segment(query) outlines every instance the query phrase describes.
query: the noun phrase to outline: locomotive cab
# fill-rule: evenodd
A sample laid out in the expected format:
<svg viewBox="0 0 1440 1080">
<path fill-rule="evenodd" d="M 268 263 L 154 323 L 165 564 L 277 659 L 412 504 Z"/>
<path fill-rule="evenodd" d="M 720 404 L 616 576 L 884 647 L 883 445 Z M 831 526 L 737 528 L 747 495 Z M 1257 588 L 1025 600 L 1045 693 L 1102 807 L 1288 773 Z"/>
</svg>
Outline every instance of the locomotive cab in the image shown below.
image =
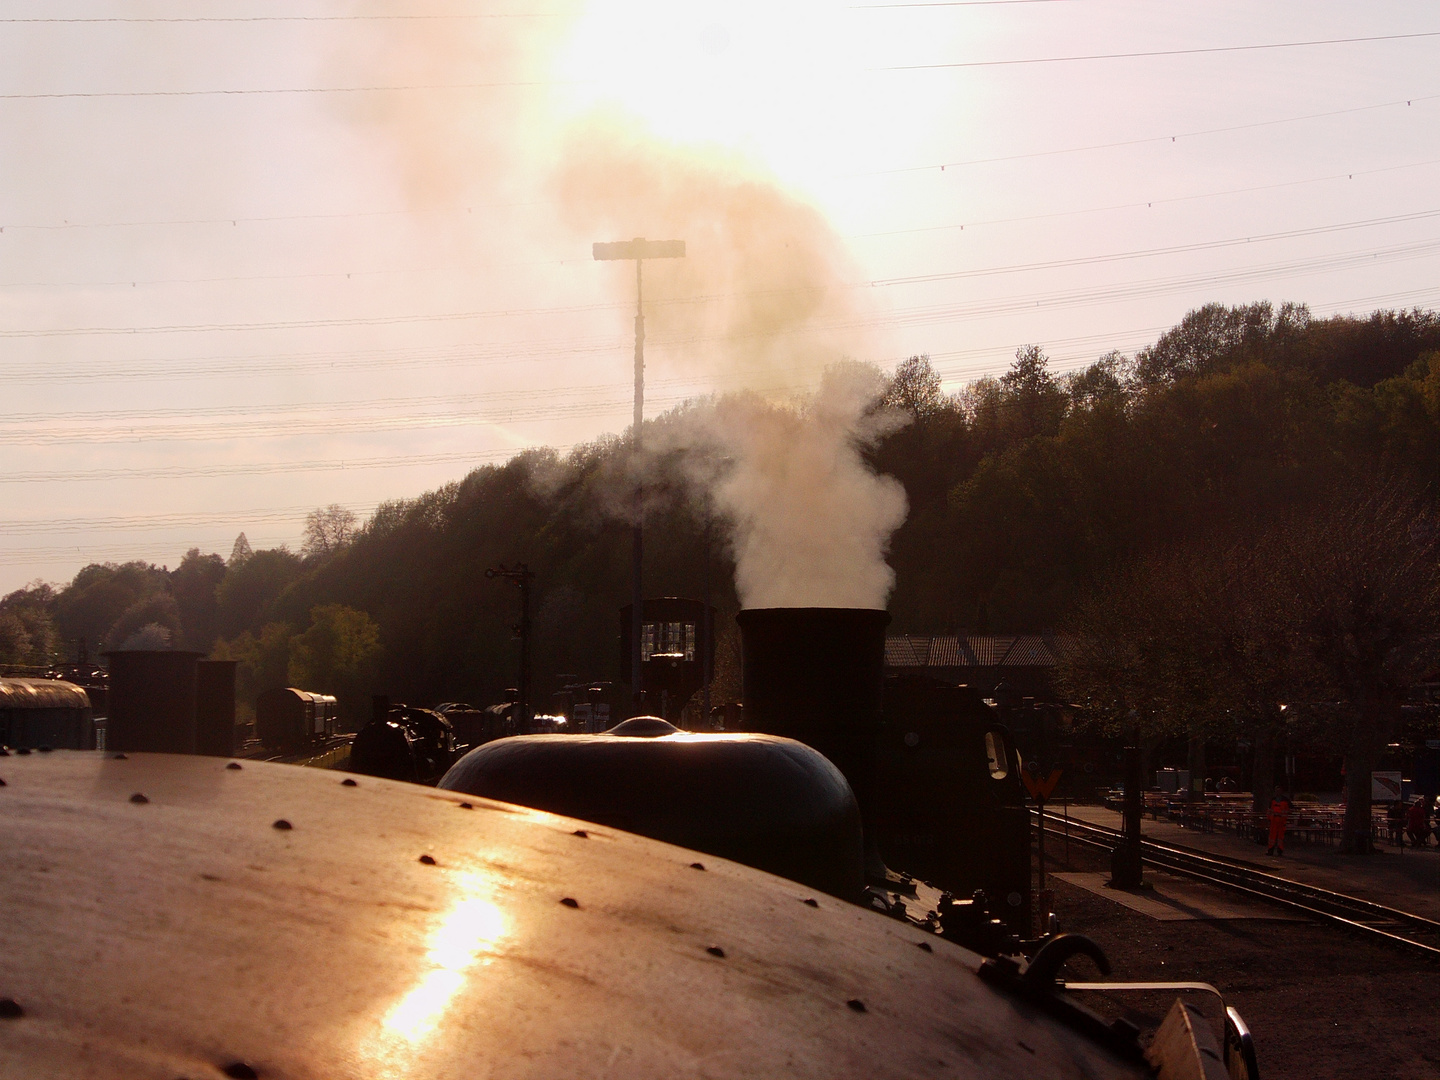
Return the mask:
<svg viewBox="0 0 1440 1080">
<path fill-rule="evenodd" d="M 877 740 L 875 827 L 880 851 L 886 863 L 961 897 L 983 889 L 1011 930 L 1028 937 L 1031 905 L 1029 821 L 1021 784 L 1019 758 L 1008 729 L 1000 723 L 999 712 L 970 687 L 951 685 L 925 675 L 892 675 L 885 679 L 883 717 Z"/>
</svg>

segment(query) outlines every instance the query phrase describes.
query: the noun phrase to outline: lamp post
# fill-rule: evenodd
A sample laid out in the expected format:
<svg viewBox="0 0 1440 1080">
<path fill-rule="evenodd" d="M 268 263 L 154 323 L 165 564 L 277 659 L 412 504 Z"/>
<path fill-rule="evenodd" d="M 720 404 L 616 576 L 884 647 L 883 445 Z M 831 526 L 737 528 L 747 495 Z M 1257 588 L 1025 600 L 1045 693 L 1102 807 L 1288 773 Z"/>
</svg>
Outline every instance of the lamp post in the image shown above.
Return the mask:
<svg viewBox="0 0 1440 1080">
<path fill-rule="evenodd" d="M 644 333 L 642 264 L 647 259 L 685 257 L 685 242 L 681 240 L 657 241 L 636 238 L 629 241 L 593 243 L 593 258 L 598 261 L 634 260 L 636 268 L 636 299 L 634 365 L 634 405 L 632 438 L 633 456 L 638 465 L 641 447 L 644 391 Z M 637 478 L 632 539 L 632 606 L 630 644 L 632 715 L 640 712 L 642 698 L 641 637 L 643 621 L 643 565 L 642 492 Z"/>
</svg>

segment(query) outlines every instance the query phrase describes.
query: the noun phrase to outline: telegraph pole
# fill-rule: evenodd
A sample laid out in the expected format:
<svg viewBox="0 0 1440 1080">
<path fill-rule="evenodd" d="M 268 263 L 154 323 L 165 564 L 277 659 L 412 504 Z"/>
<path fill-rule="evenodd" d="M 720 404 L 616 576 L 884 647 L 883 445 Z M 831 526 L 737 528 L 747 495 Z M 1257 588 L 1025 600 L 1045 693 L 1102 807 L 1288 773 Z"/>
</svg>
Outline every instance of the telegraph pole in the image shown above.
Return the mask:
<svg viewBox="0 0 1440 1080">
<path fill-rule="evenodd" d="M 680 240 L 656 241 L 637 238 L 629 241 L 593 243 L 593 258 L 598 261 L 633 260 L 636 266 L 636 298 L 634 364 L 634 404 L 632 438 L 633 459 L 639 468 L 642 437 L 644 390 L 644 333 L 642 264 L 645 259 L 685 257 L 685 242 Z M 642 698 L 641 638 L 643 623 L 643 492 L 637 475 L 632 538 L 632 609 L 630 633 L 632 715 L 640 713 Z"/>
<path fill-rule="evenodd" d="M 485 576 L 489 579 L 500 578 L 511 581 L 518 585 L 521 595 L 521 608 L 520 621 L 515 630 L 520 645 L 518 695 L 516 706 L 516 723 L 520 733 L 525 733 L 529 723 L 530 655 L 531 624 L 530 617 L 530 585 L 535 576 L 526 563 L 518 563 L 512 570 L 503 564 L 496 568 L 486 569 Z"/>
</svg>

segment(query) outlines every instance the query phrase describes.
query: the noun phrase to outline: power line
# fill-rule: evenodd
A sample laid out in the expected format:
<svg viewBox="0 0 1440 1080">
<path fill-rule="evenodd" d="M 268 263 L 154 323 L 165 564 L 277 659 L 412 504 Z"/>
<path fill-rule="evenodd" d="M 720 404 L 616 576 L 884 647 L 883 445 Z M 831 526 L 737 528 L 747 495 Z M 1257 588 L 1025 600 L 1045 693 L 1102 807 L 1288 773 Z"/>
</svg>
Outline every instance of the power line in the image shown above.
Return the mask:
<svg viewBox="0 0 1440 1080">
<path fill-rule="evenodd" d="M 944 2 L 847 5 L 847 10 L 876 10 L 899 9 L 1002 6 L 1022 4 L 1074 2 L 1074 0 L 942 0 Z"/>
<path fill-rule="evenodd" d="M 0 522 L 0 530 L 9 535 L 84 531 L 90 529 L 123 530 L 178 528 L 230 524 L 238 520 L 270 524 L 285 521 L 301 520 L 315 508 L 309 506 L 219 511 L 210 513 L 182 513 L 147 515 L 121 515 L 21 520 Z M 358 508 L 361 513 L 374 513 L 375 503 Z"/>
<path fill-rule="evenodd" d="M 1074 147 L 960 160 L 915 166 L 908 166 L 850 174 L 851 178 L 902 174 L 1026 160 L 1102 150 L 1154 144 L 1174 143 L 1178 140 L 1268 127 L 1403 106 L 1411 108 L 1414 101 L 1426 102 L 1440 99 L 1440 95 L 1430 94 L 1368 105 L 1235 125 L 1202 129 L 1165 135 L 1152 136 Z"/>
<path fill-rule="evenodd" d="M 228 97 L 375 93 L 590 85 L 595 80 L 545 80 L 503 80 L 483 82 L 444 84 L 378 84 L 358 86 L 323 87 L 220 88 L 176 90 L 14 92 L 0 94 L 0 100 L 46 100 L 124 98 Z M 893 72 L 994 67 L 1256 51 L 1440 37 L 1440 31 L 1260 44 L 1049 57 L 1019 58 L 909 65 L 880 66 L 864 69 L 869 72 Z"/>
<path fill-rule="evenodd" d="M 129 99 L 163 98 L 346 94 L 537 87 L 573 85 L 588 85 L 592 80 L 511 80 L 503 81 L 450 84 L 401 84 L 336 87 L 221 88 L 213 89 L 124 91 L 83 91 L 6 93 L 0 94 L 0 100 Z"/>
<path fill-rule="evenodd" d="M 1178 196 L 1166 197 L 1064 211 L 999 218 L 983 219 L 939 225 L 923 226 L 848 235 L 846 239 L 857 240 L 927 232 L 941 231 L 1046 220 L 1179 203 L 1345 180 L 1440 164 L 1440 159 L 1429 160 L 1367 170 L 1354 170 L 1316 177 Z"/>
<path fill-rule="evenodd" d="M 1368 170 L 1355 170 L 1319 177 L 1187 195 L 1040 214 L 1016 216 L 846 235 L 847 240 L 866 239 L 1044 220 L 1177 203 L 1336 181 L 1440 164 L 1440 158 Z M 238 282 L 307 280 L 418 274 L 456 273 L 456 267 L 407 267 L 409 268 L 319 272 L 306 274 L 226 276 L 201 278 L 148 279 L 78 282 L 0 282 L 0 289 L 91 288 L 185 284 L 228 284 Z M 553 265 L 554 259 L 520 265 Z M 618 309 L 626 305 L 617 303 L 602 306 Z M 1169 251 L 1187 250 L 1184 246 L 1162 250 Z M 1306 230 L 1301 230 L 1289 235 L 1300 235 Z M 1221 244 L 1197 246 L 1225 246 Z"/>
<path fill-rule="evenodd" d="M 522 207 L 540 205 L 537 201 L 522 202 L 490 202 L 448 207 L 424 207 L 411 209 L 259 216 L 233 216 L 212 218 L 109 222 L 8 223 L 0 227 L 0 234 L 7 230 L 36 230 L 55 231 L 81 229 L 209 225 L 230 225 L 264 223 L 283 223 L 308 220 L 344 220 L 375 217 L 408 216 L 436 213 L 458 213 L 462 208 L 469 214 L 478 204 L 483 209 L 507 210 Z"/>
<path fill-rule="evenodd" d="M 86 546 L 73 545 L 0 549 L 0 565 L 14 565 L 65 558 L 69 560 L 75 557 L 92 562 L 99 560 L 116 561 L 147 560 L 147 555 L 134 543 L 126 545 Z M 294 538 L 281 536 L 263 537 L 257 536 L 252 541 L 256 548 L 279 545 Z"/>
<path fill-rule="evenodd" d="M 596 394 L 612 390 L 614 383 L 594 383 L 560 388 L 547 387 L 507 389 L 464 394 L 454 393 L 409 397 L 388 397 L 331 401 L 309 400 L 268 405 L 236 404 L 205 408 L 190 406 L 120 410 L 106 408 L 101 415 L 108 421 L 156 420 L 177 418 L 205 422 L 224 417 L 240 417 L 252 420 L 259 415 L 282 416 L 301 413 L 303 417 L 333 416 L 341 413 L 391 412 L 429 408 L 440 408 L 451 411 L 467 406 L 499 401 L 509 402 L 542 400 L 552 402 L 561 395 L 589 400 Z M 92 411 L 48 412 L 36 417 L 12 414 L 0 417 L 0 425 L 20 426 L 37 421 L 46 422 L 95 418 L 96 412 Z M 694 380 L 679 378 L 651 379 L 650 384 L 657 388 L 672 388 L 692 385 Z"/>
<path fill-rule="evenodd" d="M 1397 34 L 1244 45 L 1142 51 L 1118 53 L 953 62 L 925 64 L 882 66 L 866 69 L 870 71 L 907 71 L 974 68 L 1141 58 L 1152 58 L 1272 50 L 1440 37 L 1440 31 Z"/>
<path fill-rule="evenodd" d="M 511 458 L 520 452 L 514 448 L 496 449 L 421 455 L 399 455 L 382 458 L 352 459 L 318 459 L 306 461 L 283 461 L 146 468 L 127 468 L 21 473 L 0 473 L 0 483 L 58 483 L 195 478 L 248 475 L 262 475 L 303 472 L 338 472 L 410 467 L 467 462 L 486 464 Z M 568 452 L 576 444 L 567 444 L 548 448 L 560 453 Z"/>
<path fill-rule="evenodd" d="M 0 338 L 19 338 L 225 332 L 430 323 L 526 316 L 552 316 L 556 314 L 616 309 L 619 305 L 611 302 L 549 307 L 459 312 L 440 312 L 423 315 L 386 315 L 246 323 L 175 324 L 138 327 L 75 327 L 22 330 L 12 329 L 0 330 Z M 1067 260 L 993 267 L 918 276 L 847 283 L 843 287 L 851 289 L 928 282 L 948 279 L 1086 265 L 1341 232 L 1440 216 L 1440 210 L 1414 213 L 1276 233 Z M 787 289 L 726 293 L 651 302 L 658 305 L 694 305 L 724 299 L 788 293 L 806 290 Z"/>
<path fill-rule="evenodd" d="M 298 221 L 344 220 L 383 217 L 400 217 L 432 214 L 473 213 L 474 208 L 508 210 L 545 204 L 538 200 L 525 201 L 472 203 L 465 206 L 424 207 L 409 209 L 255 216 L 230 216 L 109 222 L 63 222 L 35 223 L 11 222 L 0 226 L 0 235 L 7 231 L 58 231 L 84 229 L 167 227 L 283 223 Z M 1182 139 L 1307 121 L 1440 100 L 1440 94 L 1428 94 L 1336 110 L 1241 124 L 1073 147 L 877 170 L 848 174 L 851 178 L 922 172 L 982 164 L 990 164 L 1174 141 Z M 1349 173 L 1293 183 L 1311 183 L 1346 175 L 1366 175 L 1436 163 L 1428 161 L 1386 169 L 1353 170 Z M 1214 194 L 1234 194 L 1286 185 L 1268 185 L 1263 187 L 1234 189 Z M 1099 209 L 1112 209 L 1140 205 L 1136 203 Z M 1155 199 L 1151 202 L 1165 202 L 1178 200 Z M 1028 217 L 1003 220 L 1035 220 Z M 942 228 L 964 226 L 936 226 Z"/>
<path fill-rule="evenodd" d="M 39 416 L 31 427 L 18 422 L 15 429 L 0 434 L 0 442 L 14 444 L 155 441 L 210 441 L 240 438 L 285 438 L 552 421 L 621 413 L 628 399 L 601 396 L 588 391 L 582 399 L 557 403 L 554 391 L 534 395 L 539 404 L 521 405 L 484 414 L 457 415 L 448 409 L 442 413 L 347 417 L 326 414 L 300 422 L 273 418 L 247 418 L 228 423 L 209 421 L 170 426 L 135 424 L 103 426 L 88 424 L 53 425 L 53 417 Z M 949 304 L 904 309 L 869 317 L 834 320 L 812 327 L 798 328 L 795 333 L 853 330 L 878 325 L 917 326 L 1075 306 L 1122 302 L 1201 288 L 1211 290 L 1283 276 L 1303 276 L 1361 265 L 1431 257 L 1440 251 L 1440 239 L 1411 244 L 1163 279 L 1151 278 L 1065 292 L 1023 295 L 957 305 Z M 1349 303 L 1434 296 L 1434 289 L 1363 299 Z M 657 404 L 667 408 L 693 397 L 693 392 L 657 396 Z M 686 380 L 666 380 L 677 387 L 687 386 Z"/>
<path fill-rule="evenodd" d="M 294 23 L 334 23 L 376 21 L 454 21 L 492 19 L 565 18 L 566 14 L 555 12 L 522 12 L 515 13 L 372 14 L 366 15 L 308 16 L 299 15 L 285 16 L 135 17 L 38 17 L 0 18 L 0 24 L 171 24 Z"/>
<path fill-rule="evenodd" d="M 1440 209 L 1382 218 L 1368 219 L 1340 224 L 1165 247 L 1041 262 L 892 278 L 872 281 L 876 287 L 968 278 L 1101 264 L 1167 255 L 1219 249 L 1285 239 L 1291 239 L 1440 217 Z"/>
</svg>

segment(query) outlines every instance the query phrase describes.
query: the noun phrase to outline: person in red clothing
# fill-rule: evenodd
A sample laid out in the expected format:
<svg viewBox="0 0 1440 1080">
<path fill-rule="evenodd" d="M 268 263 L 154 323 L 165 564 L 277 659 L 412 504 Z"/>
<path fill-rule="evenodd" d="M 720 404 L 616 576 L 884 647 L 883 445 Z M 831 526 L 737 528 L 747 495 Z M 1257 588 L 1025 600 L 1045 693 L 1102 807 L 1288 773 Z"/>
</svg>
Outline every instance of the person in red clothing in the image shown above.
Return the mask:
<svg viewBox="0 0 1440 1080">
<path fill-rule="evenodd" d="M 1423 798 L 1417 798 L 1408 811 L 1406 829 L 1414 847 L 1426 846 L 1430 830 L 1427 820 Z"/>
<path fill-rule="evenodd" d="M 1269 816 L 1269 846 L 1266 854 L 1283 856 L 1284 838 L 1289 815 L 1291 811 L 1291 801 L 1277 785 L 1270 805 Z"/>
</svg>

